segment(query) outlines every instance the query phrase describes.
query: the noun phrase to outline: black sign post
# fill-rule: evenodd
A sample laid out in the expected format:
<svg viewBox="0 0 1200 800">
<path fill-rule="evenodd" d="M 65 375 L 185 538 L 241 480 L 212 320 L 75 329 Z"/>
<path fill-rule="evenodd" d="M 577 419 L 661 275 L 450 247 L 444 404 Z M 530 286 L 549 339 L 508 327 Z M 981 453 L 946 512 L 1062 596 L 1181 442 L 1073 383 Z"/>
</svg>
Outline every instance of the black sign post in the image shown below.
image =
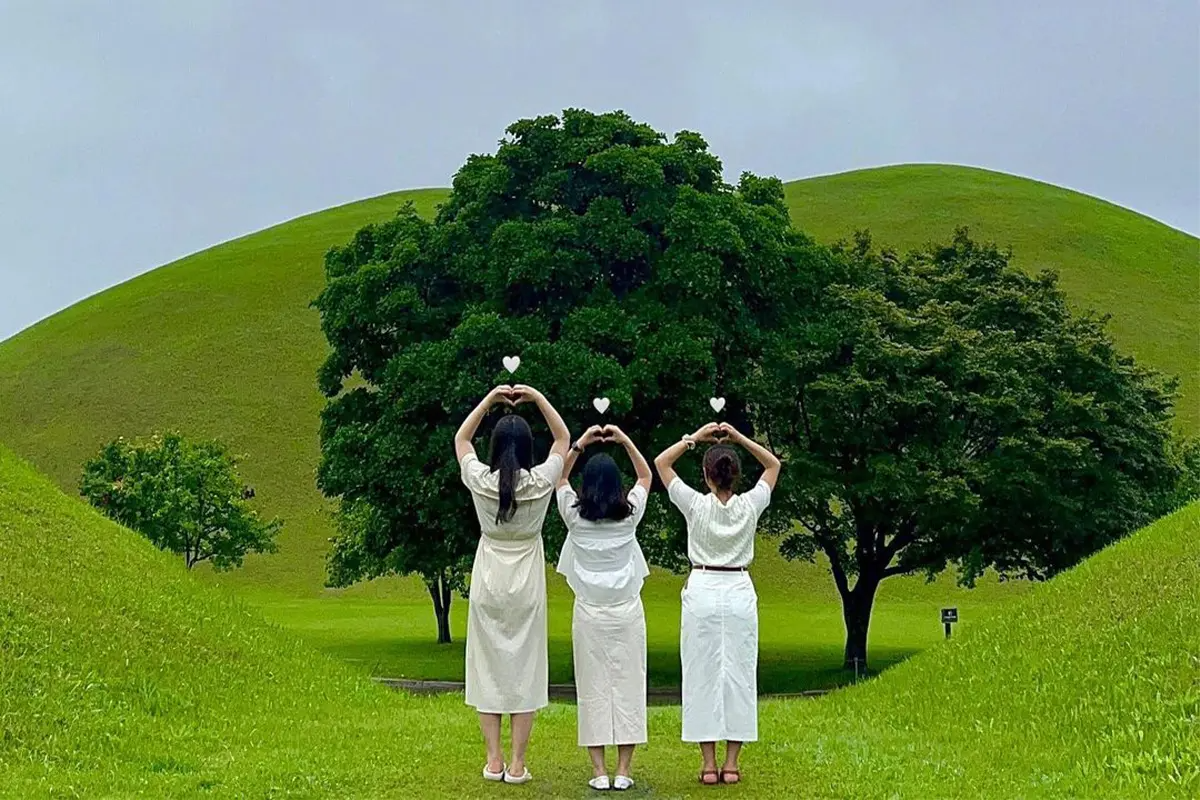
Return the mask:
<svg viewBox="0 0 1200 800">
<path fill-rule="evenodd" d="M 941 619 L 944 627 L 946 639 L 950 638 L 952 625 L 958 621 L 958 612 L 957 608 L 943 608 L 941 611 Z"/>
</svg>

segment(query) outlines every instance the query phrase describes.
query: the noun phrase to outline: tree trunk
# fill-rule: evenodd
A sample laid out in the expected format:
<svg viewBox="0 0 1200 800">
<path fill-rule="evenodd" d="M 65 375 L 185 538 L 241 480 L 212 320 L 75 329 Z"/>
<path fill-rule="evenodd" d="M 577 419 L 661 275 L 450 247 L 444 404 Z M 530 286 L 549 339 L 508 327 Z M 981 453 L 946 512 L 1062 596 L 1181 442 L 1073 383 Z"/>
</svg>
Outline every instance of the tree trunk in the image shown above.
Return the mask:
<svg viewBox="0 0 1200 800">
<path fill-rule="evenodd" d="M 452 594 L 444 573 L 431 581 L 427 581 L 427 586 L 433 601 L 438 632 L 436 641 L 440 644 L 451 644 L 450 617 L 450 610 Z"/>
<path fill-rule="evenodd" d="M 856 675 L 866 674 L 867 666 L 867 645 L 870 620 L 875 596 L 879 583 L 877 579 L 861 574 L 853 589 L 842 595 L 844 621 L 846 630 L 846 637 L 843 669 L 854 671 Z"/>
</svg>

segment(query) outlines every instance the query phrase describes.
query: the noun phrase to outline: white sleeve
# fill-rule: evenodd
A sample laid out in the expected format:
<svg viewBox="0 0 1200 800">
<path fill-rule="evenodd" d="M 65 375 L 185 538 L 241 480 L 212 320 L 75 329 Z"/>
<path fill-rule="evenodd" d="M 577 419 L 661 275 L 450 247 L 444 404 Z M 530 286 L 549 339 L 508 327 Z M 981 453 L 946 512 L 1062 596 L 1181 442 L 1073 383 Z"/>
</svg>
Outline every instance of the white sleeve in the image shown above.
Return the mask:
<svg viewBox="0 0 1200 800">
<path fill-rule="evenodd" d="M 690 487 L 680 478 L 676 476 L 668 487 L 668 495 L 670 500 L 680 511 L 689 523 L 695 502 L 700 495 Z"/>
<path fill-rule="evenodd" d="M 765 482 L 760 480 L 753 489 L 745 494 L 755 512 L 756 516 L 760 516 L 770 504 L 771 496 L 771 489 Z"/>
<path fill-rule="evenodd" d="M 577 498 L 576 494 L 569 484 L 565 484 L 557 490 L 556 494 L 557 508 L 561 517 L 569 530 L 575 525 L 579 518 L 579 512 L 575 505 Z"/>
<path fill-rule="evenodd" d="M 557 454 L 551 454 L 545 461 L 540 464 L 535 466 L 531 471 L 553 486 L 557 484 L 561 477 L 563 469 L 563 460 L 561 456 Z"/>
<path fill-rule="evenodd" d="M 489 472 L 489 468 L 479 460 L 475 452 L 464 455 L 460 462 L 460 476 L 464 485 L 473 492 L 481 491 L 482 477 Z"/>
<path fill-rule="evenodd" d="M 638 525 L 641 521 L 646 509 L 648 498 L 647 489 L 637 484 L 627 495 L 627 500 L 633 507 L 633 513 L 631 519 L 634 525 Z"/>
</svg>

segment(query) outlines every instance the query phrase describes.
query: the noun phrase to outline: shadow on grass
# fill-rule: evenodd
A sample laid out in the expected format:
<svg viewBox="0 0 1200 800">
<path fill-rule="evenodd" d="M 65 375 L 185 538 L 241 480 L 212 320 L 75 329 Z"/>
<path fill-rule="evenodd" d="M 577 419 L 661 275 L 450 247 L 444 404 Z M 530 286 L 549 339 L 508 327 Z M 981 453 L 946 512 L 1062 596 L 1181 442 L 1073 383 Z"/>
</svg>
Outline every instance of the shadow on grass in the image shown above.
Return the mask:
<svg viewBox="0 0 1200 800">
<path fill-rule="evenodd" d="M 353 663 L 376 677 L 463 681 L 464 645 L 461 641 L 442 646 L 427 640 L 394 640 L 374 643 L 347 642 L 323 647 L 330 654 Z M 854 683 L 857 676 L 842 669 L 842 648 L 837 645 L 815 643 L 790 647 L 761 647 L 759 657 L 759 692 L 763 694 L 785 694 L 840 687 Z M 654 688 L 675 688 L 681 684 L 681 671 L 678 648 L 660 645 L 648 649 L 649 685 Z M 549 644 L 550 683 L 565 684 L 574 682 L 570 642 L 552 638 Z M 880 646 L 872 650 L 870 670 L 859 679 L 869 677 L 908 658 L 921 649 Z"/>
</svg>

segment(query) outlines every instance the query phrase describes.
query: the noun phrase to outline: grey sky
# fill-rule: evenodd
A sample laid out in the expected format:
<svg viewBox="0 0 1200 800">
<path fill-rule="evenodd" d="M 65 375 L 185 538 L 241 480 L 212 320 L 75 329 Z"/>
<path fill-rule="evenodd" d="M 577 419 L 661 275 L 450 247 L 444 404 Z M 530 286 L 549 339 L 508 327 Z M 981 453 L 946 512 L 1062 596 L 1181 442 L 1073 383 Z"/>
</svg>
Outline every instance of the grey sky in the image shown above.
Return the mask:
<svg viewBox="0 0 1200 800">
<path fill-rule="evenodd" d="M 394 189 L 445 184 L 470 152 L 491 151 L 508 122 L 574 105 L 601 111 L 619 107 L 669 133 L 685 128 L 703 133 L 732 178 L 743 168 L 788 179 L 898 162 L 960 162 L 1030 176 L 1113 200 L 1193 233 L 1200 229 L 1200 7 L 1194 0 L 895 2 L 550 2 L 253 2 L 249 0 L 117 1 L 0 0 L 0 339 L 91 293 L 190 252 L 297 215 Z"/>
</svg>

